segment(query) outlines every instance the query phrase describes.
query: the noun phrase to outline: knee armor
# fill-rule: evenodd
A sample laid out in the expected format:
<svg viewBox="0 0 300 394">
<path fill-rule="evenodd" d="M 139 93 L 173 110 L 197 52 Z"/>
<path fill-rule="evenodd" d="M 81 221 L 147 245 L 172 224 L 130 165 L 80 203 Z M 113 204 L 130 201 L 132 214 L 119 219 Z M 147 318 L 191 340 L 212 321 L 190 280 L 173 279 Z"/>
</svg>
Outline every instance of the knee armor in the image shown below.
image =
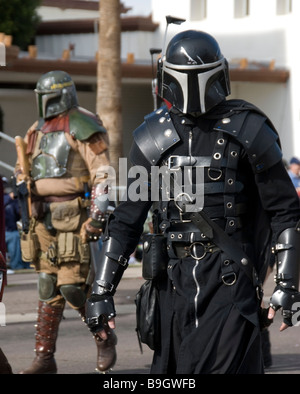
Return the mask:
<svg viewBox="0 0 300 394">
<path fill-rule="evenodd" d="M 62 285 L 60 288 L 60 292 L 66 301 L 70 304 L 72 308 L 78 308 L 82 307 L 85 303 L 86 299 L 86 294 L 82 288 L 82 286 L 73 284 L 69 284 L 67 285 Z"/>
<path fill-rule="evenodd" d="M 56 285 L 57 283 L 57 279 L 56 275 L 50 274 L 52 275 L 42 272 L 41 272 L 38 277 L 38 287 L 39 299 L 44 302 L 45 302 L 49 301 L 55 297 L 57 293 L 57 289 Z"/>
</svg>

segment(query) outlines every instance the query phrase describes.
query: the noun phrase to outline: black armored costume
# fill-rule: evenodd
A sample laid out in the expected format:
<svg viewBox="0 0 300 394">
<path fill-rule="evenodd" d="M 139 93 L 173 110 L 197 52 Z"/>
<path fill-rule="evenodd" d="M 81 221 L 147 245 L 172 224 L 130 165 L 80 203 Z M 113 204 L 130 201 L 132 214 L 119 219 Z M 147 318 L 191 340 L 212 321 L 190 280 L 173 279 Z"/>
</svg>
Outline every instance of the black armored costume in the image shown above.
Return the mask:
<svg viewBox="0 0 300 394">
<path fill-rule="evenodd" d="M 113 297 L 130 255 L 138 243 L 148 211 L 153 207 L 154 229 L 165 238 L 168 257 L 166 269 L 156 281 L 161 319 L 160 342 L 155 348 L 151 373 L 212 374 L 264 373 L 261 353 L 259 312 L 261 300 L 260 283 L 271 258 L 275 258 L 278 263 L 275 289 L 269 305 L 275 310 L 282 308 L 284 323 L 293 325 L 293 303 L 298 299 L 300 239 L 298 222 L 300 218 L 299 200 L 283 164 L 278 135 L 269 119 L 258 108 L 242 100 L 225 100 L 230 93 L 227 62 L 214 38 L 203 32 L 189 30 L 178 34 L 170 41 L 165 56 L 158 62 L 158 94 L 169 104 L 146 116 L 143 124 L 135 131 L 131 157 L 133 164 L 145 167 L 149 175 L 149 197 L 140 201 L 133 201 L 129 198 L 118 206 L 111 217 L 103 244 L 103 259 L 99 263 L 91 297 L 87 303 L 88 325 L 92 331 L 99 332 L 103 329 L 101 317 L 105 316 L 109 319 L 115 316 Z M 160 195 L 159 201 L 151 201 L 151 195 L 153 165 L 165 169 L 164 176 L 170 176 L 172 187 L 166 185 L 168 199 Z M 164 179 L 159 188 L 164 190 Z M 197 178 L 197 170 L 203 177 Z M 202 199 L 195 191 L 203 194 Z"/>
</svg>

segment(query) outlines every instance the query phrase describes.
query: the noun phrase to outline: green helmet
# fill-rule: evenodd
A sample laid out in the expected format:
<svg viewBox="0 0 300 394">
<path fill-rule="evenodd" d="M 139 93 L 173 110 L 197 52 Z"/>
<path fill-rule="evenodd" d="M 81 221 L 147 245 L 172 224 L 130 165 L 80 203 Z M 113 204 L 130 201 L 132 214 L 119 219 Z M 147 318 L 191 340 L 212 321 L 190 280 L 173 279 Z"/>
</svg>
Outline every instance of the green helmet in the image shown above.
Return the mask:
<svg viewBox="0 0 300 394">
<path fill-rule="evenodd" d="M 63 71 L 51 71 L 42 75 L 38 81 L 35 90 L 39 115 L 40 118 L 47 119 L 58 115 L 73 107 L 78 105 L 76 89 L 73 81 L 69 74 Z"/>
</svg>

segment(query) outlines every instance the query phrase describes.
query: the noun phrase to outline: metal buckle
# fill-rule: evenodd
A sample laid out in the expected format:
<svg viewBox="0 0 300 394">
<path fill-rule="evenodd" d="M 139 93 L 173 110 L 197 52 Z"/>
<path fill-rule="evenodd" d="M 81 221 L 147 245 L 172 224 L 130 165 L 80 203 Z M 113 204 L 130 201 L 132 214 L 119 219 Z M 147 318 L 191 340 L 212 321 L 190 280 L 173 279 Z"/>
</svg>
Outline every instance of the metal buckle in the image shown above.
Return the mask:
<svg viewBox="0 0 300 394">
<path fill-rule="evenodd" d="M 196 260 L 200 260 L 204 258 L 206 256 L 207 252 L 207 247 L 201 242 L 197 242 L 199 241 L 192 243 L 189 247 L 191 257 L 195 259 Z M 201 256 L 198 256 L 197 253 L 197 246 L 199 246 L 199 245 L 203 248 L 203 252 Z"/>
<path fill-rule="evenodd" d="M 126 265 L 128 261 L 128 259 L 127 259 L 122 255 L 120 255 L 118 259 L 118 263 L 123 266 L 127 266 Z"/>
<path fill-rule="evenodd" d="M 173 163 L 172 164 L 172 159 L 175 158 L 179 157 L 179 155 L 171 155 L 168 159 L 168 169 L 174 171 L 179 171 L 180 169 L 179 165 L 177 168 L 171 168 L 171 166 Z"/>
<path fill-rule="evenodd" d="M 100 280 L 102 279 L 96 281 L 96 283 L 102 288 L 106 291 L 111 292 L 114 290 L 114 285 L 104 280 Z"/>
<path fill-rule="evenodd" d="M 184 212 L 185 214 L 183 207 L 185 205 L 181 206 L 179 205 L 179 201 L 180 197 L 185 197 L 186 202 L 190 204 L 193 204 L 194 202 L 193 200 L 188 193 L 183 192 L 183 193 L 178 194 L 174 199 L 174 203 L 177 208 L 178 208 L 180 217 L 180 221 L 183 223 L 191 222 L 191 220 L 189 219 L 184 219 L 183 217 Z"/>
</svg>

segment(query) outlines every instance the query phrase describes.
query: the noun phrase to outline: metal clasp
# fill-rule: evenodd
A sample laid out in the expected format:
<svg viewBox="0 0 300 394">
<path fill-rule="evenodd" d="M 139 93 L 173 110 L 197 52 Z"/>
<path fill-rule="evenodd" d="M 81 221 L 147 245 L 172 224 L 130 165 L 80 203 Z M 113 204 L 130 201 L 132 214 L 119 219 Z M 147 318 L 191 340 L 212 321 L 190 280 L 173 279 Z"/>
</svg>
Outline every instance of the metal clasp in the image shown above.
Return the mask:
<svg viewBox="0 0 300 394">
<path fill-rule="evenodd" d="M 179 194 L 178 194 L 174 200 L 174 203 L 177 208 L 178 208 L 180 216 L 180 221 L 183 222 L 191 222 L 191 220 L 189 219 L 183 219 L 182 215 L 186 212 L 185 211 L 183 208 L 185 207 L 185 204 L 182 204 L 182 206 L 179 205 L 178 201 L 180 198 L 181 197 L 187 197 L 186 201 L 189 203 L 193 204 L 194 202 L 194 201 L 190 196 L 190 195 L 184 192 Z"/>
</svg>

